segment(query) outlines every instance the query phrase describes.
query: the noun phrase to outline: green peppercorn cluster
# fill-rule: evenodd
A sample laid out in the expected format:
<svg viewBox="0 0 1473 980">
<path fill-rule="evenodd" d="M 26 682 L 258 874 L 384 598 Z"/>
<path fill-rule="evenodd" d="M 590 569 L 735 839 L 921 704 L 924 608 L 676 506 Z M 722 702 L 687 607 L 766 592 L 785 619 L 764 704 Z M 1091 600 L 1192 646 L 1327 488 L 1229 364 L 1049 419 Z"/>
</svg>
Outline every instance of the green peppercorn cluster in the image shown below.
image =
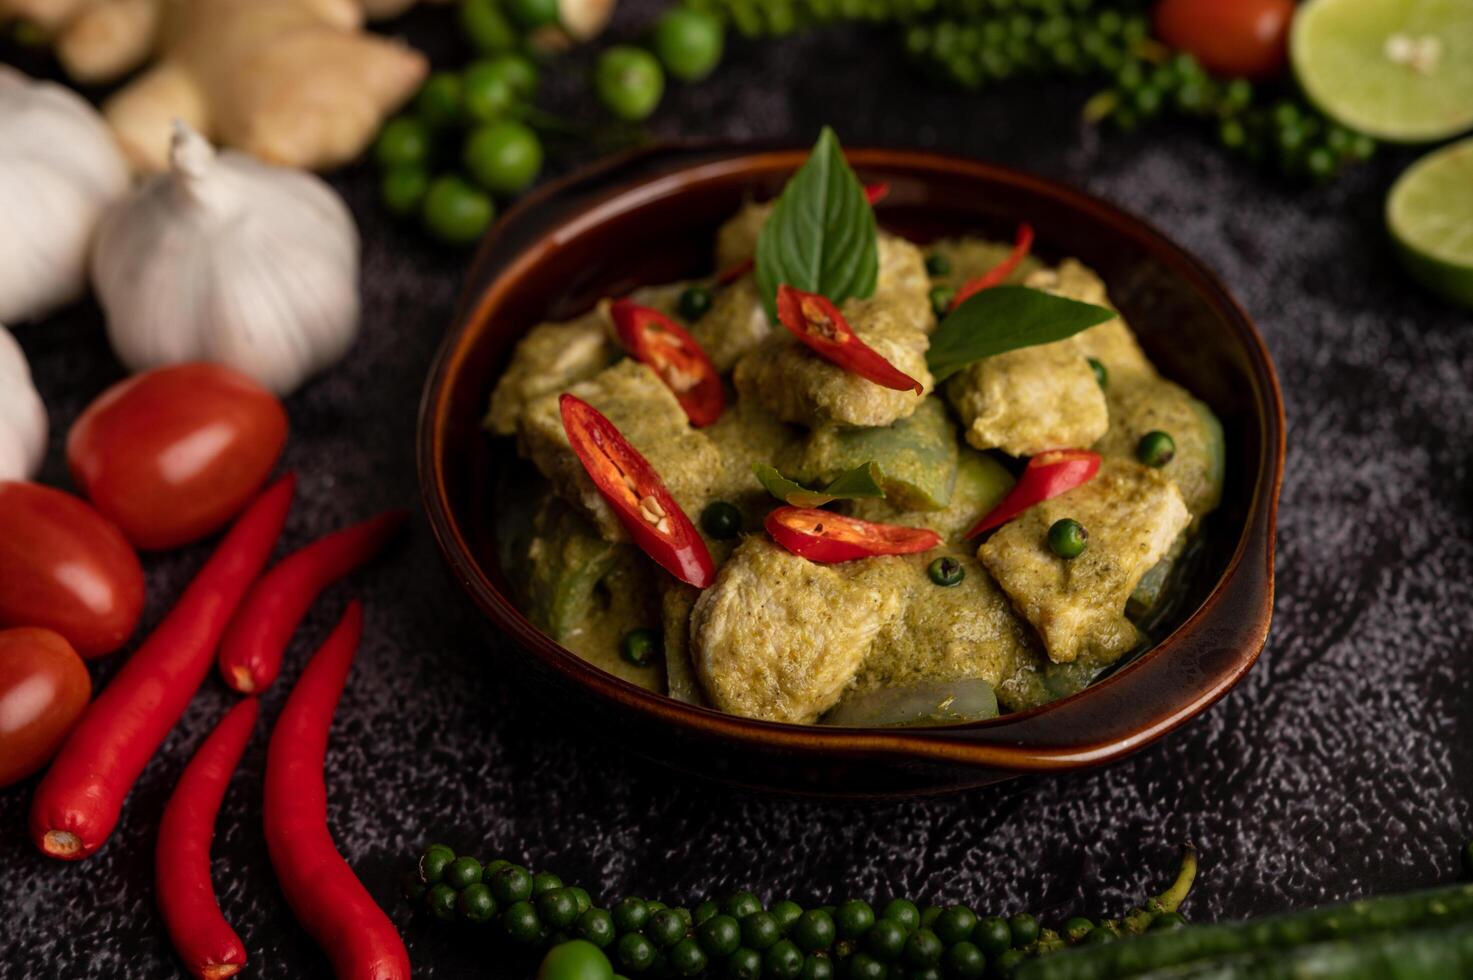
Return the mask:
<svg viewBox="0 0 1473 980">
<path fill-rule="evenodd" d="M 1187 53 L 1178 53 L 1156 63 L 1136 57 L 1116 70 L 1113 87 L 1095 98 L 1086 114 L 1102 117 L 1121 130 L 1132 130 L 1151 120 L 1171 114 L 1200 121 L 1213 128 L 1217 139 L 1225 148 L 1255 164 L 1272 167 L 1285 176 L 1325 181 L 1337 176 L 1345 166 L 1370 158 L 1377 148 L 1374 139 L 1337 124 L 1296 96 L 1265 94 L 1264 90 L 1241 78 L 1223 80 L 1212 77 Z"/>
<path fill-rule="evenodd" d="M 603 950 L 621 976 L 660 978 L 705 976 L 744 980 L 970 980 L 1010 977 L 1021 961 L 1074 944 L 1110 942 L 1125 935 L 1186 924 L 1175 908 L 1185 898 L 1195 871 L 1195 857 L 1189 852 L 1173 888 L 1117 920 L 1069 919 L 1059 931 L 1043 928 L 1033 915 L 981 916 L 965 905 L 921 906 L 905 898 L 892 899 L 878 908 L 858 898 L 810 909 L 786 899 L 766 905 L 750 891 L 705 901 L 688 908 L 630 896 L 606 906 L 596 905 L 587 891 L 504 859 L 483 863 L 439 844 L 429 847 L 405 879 L 405 896 L 436 919 L 486 925 L 510 943 L 539 953 L 572 939 L 583 939 Z"/>
<path fill-rule="evenodd" d="M 970 90 L 1008 79 L 1063 75 L 1077 76 L 1112 73 L 1133 60 L 1135 49 L 1147 39 L 1148 27 L 1144 14 L 1116 9 L 1050 9 L 1022 10 L 914 24 L 905 31 L 904 44 L 907 54 L 919 64 Z"/>
<path fill-rule="evenodd" d="M 904 24 L 939 18 L 976 18 L 1012 14 L 1043 16 L 1077 13 L 1104 5 L 1137 10 L 1142 4 L 1131 0 L 685 0 L 687 6 L 713 13 L 729 22 L 738 32 L 748 37 L 776 36 L 837 23 Z"/>
</svg>

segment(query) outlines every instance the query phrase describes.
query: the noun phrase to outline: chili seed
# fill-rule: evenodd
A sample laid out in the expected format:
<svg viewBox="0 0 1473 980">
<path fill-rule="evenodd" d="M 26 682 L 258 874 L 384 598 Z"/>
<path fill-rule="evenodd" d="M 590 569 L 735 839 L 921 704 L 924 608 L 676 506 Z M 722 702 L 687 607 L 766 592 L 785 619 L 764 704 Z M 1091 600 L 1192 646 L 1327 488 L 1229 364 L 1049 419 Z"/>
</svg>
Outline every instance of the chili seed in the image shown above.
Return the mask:
<svg viewBox="0 0 1473 980">
<path fill-rule="evenodd" d="M 1174 440 L 1170 434 L 1159 430 L 1154 430 L 1143 435 L 1137 445 L 1136 454 L 1139 461 L 1146 465 L 1156 468 L 1164 467 L 1174 458 L 1176 451 Z"/>
<path fill-rule="evenodd" d="M 1061 559 L 1071 560 L 1084 553 L 1088 539 L 1088 532 L 1079 522 L 1071 518 L 1064 518 L 1055 522 L 1048 530 L 1047 539 L 1050 550 Z"/>
<path fill-rule="evenodd" d="M 637 666 L 645 666 L 651 663 L 661 645 L 661 637 L 657 630 L 646 628 L 638 628 L 628 632 L 623 638 L 621 645 L 621 656 L 628 662 Z"/>
<path fill-rule="evenodd" d="M 940 557 L 931 562 L 927 569 L 929 578 L 934 584 L 944 587 L 953 587 L 961 583 L 965 576 L 965 569 L 959 561 L 952 557 Z M 919 923 L 919 913 L 916 913 L 916 922 Z"/>
</svg>

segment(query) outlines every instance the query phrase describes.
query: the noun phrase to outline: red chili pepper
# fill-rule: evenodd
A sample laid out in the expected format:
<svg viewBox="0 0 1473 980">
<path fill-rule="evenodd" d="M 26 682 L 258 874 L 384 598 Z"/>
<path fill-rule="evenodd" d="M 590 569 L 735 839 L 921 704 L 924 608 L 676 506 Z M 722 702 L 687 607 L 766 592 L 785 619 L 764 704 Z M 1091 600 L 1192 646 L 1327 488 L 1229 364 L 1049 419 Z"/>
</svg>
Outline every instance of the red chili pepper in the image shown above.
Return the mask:
<svg viewBox="0 0 1473 980">
<path fill-rule="evenodd" d="M 620 341 L 635 359 L 653 368 L 674 394 L 694 426 L 703 427 L 716 421 L 725 407 L 724 393 L 719 373 L 697 340 L 681 326 L 657 310 L 620 298 L 612 303 L 610 312 Z"/>
<path fill-rule="evenodd" d="M 1036 504 L 1058 496 L 1090 481 L 1098 471 L 1102 460 L 1099 454 L 1089 450 L 1052 450 L 1031 457 L 1020 478 L 1005 498 L 966 533 L 967 538 L 1005 523 Z"/>
<path fill-rule="evenodd" d="M 864 186 L 864 191 L 867 201 L 872 207 L 887 197 L 891 188 L 889 183 L 885 181 L 875 182 Z"/>
<path fill-rule="evenodd" d="M 156 886 L 158 903 L 175 950 L 191 975 L 208 980 L 234 976 L 246 963 L 245 945 L 221 913 L 211 878 L 210 850 L 218 811 L 232 775 L 249 740 L 258 716 L 259 702 L 253 697 L 238 702 L 220 721 L 186 766 L 162 814 L 155 856 Z"/>
<path fill-rule="evenodd" d="M 408 518 L 408 511 L 392 510 L 361 523 L 324 536 L 281 560 L 253 585 L 226 630 L 220 648 L 218 660 L 220 673 L 228 686 L 240 693 L 260 692 L 277 678 L 285 649 L 310 606 L 322 590 L 372 559 Z"/>
<path fill-rule="evenodd" d="M 714 580 L 715 568 L 706 544 L 652 466 L 597 409 L 572 394 L 562 394 L 560 401 L 562 420 L 572 448 L 596 486 L 638 546 L 654 560 L 682 582 L 704 589 Z"/>
<path fill-rule="evenodd" d="M 954 309 L 967 299 L 979 292 L 1004 283 L 1029 253 L 1034 239 L 1033 229 L 1025 222 L 1018 226 L 1014 248 L 1004 260 L 986 272 L 964 283 L 957 292 L 950 307 Z"/>
<path fill-rule="evenodd" d="M 943 543 L 940 535 L 931 530 L 876 523 L 843 516 L 827 510 L 786 506 L 771 511 L 765 520 L 765 528 L 775 541 L 793 554 L 821 563 L 835 563 L 873 556 L 909 554 L 927 551 Z"/>
<path fill-rule="evenodd" d="M 860 339 L 833 304 L 823 295 L 803 292 L 785 284 L 778 287 L 777 310 L 780 321 L 799 340 L 824 358 L 850 372 L 889 389 L 898 390 L 913 389 L 917 395 L 924 395 L 924 388 L 920 382 L 901 371 Z"/>
<path fill-rule="evenodd" d="M 283 527 L 296 484 L 290 474 L 263 492 L 242 514 L 170 612 L 86 710 L 36 791 L 30 813 L 30 833 L 35 844 L 49 856 L 72 860 L 87 857 L 101 847 L 115 827 L 127 793 L 208 673 L 219 639 L 240 600 L 260 572 Z"/>
<path fill-rule="evenodd" d="M 411 968 L 407 951 L 391 920 L 376 904 L 336 848 L 328 827 L 324 764 L 331 721 L 361 638 L 363 619 L 362 604 L 355 600 L 349 603 L 339 623 L 309 662 L 291 692 L 270 736 L 265 773 L 263 819 L 268 852 L 281 888 L 295 916 L 332 961 L 337 980 L 408 980 Z"/>
</svg>

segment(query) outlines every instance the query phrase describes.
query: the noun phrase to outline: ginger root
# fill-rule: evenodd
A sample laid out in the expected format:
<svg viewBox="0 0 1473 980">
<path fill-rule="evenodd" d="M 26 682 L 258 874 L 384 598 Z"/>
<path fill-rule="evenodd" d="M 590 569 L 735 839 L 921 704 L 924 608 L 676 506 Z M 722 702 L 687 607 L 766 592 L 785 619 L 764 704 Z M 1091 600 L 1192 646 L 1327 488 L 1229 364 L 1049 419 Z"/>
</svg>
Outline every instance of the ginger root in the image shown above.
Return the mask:
<svg viewBox="0 0 1473 980">
<path fill-rule="evenodd" d="M 365 149 L 385 117 L 411 96 L 427 74 L 427 61 L 417 51 L 361 30 L 363 12 L 356 0 L 164 0 L 159 61 L 107 101 L 102 109 L 130 160 L 142 171 L 166 168 L 173 119 L 181 119 L 213 140 L 281 165 L 312 169 L 327 169 L 350 161 Z"/>
</svg>

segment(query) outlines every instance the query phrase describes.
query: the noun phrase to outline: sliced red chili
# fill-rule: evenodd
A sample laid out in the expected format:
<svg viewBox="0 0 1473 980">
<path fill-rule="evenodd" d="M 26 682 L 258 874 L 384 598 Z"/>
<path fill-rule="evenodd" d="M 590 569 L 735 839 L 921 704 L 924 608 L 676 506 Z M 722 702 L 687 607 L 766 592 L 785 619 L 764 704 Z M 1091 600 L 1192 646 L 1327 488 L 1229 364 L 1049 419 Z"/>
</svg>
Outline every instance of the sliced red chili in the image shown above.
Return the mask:
<svg viewBox="0 0 1473 980">
<path fill-rule="evenodd" d="M 957 292 L 951 305 L 953 309 L 978 292 L 1002 284 L 1008 279 L 1031 250 L 1035 234 L 1029 224 L 1023 223 L 1018 226 L 1014 247 L 1006 258 L 988 271 L 964 283 Z"/>
<path fill-rule="evenodd" d="M 651 465 L 601 412 L 572 394 L 562 394 L 560 401 L 562 420 L 572 448 L 596 486 L 637 545 L 676 578 L 698 588 L 707 588 L 715 578 L 715 567 L 706 544 Z"/>
<path fill-rule="evenodd" d="M 719 373 L 697 340 L 684 328 L 657 310 L 620 298 L 612 303 L 611 314 L 620 342 L 634 358 L 651 367 L 672 391 L 694 426 L 701 427 L 714 423 L 724 410 L 724 393 Z"/>
<path fill-rule="evenodd" d="M 940 535 L 931 530 L 876 523 L 843 516 L 827 510 L 786 506 L 778 508 L 769 513 L 765 521 L 765 529 L 777 543 L 793 554 L 821 563 L 837 563 L 866 557 L 924 552 L 943 543 Z"/>
<path fill-rule="evenodd" d="M 1036 504 L 1058 496 L 1090 481 L 1097 474 L 1101 461 L 1099 454 L 1089 450 L 1054 450 L 1040 453 L 1032 457 L 1015 485 L 1006 497 L 966 534 L 970 537 L 1003 524 Z"/>
<path fill-rule="evenodd" d="M 887 197 L 890 191 L 890 184 L 885 181 L 881 181 L 870 184 L 864 185 L 864 191 L 867 201 L 872 207 Z"/>
<path fill-rule="evenodd" d="M 833 304 L 823 295 L 803 292 L 785 284 L 778 287 L 777 308 L 779 319 L 795 337 L 824 358 L 848 371 L 887 388 L 898 390 L 913 389 L 918 396 L 924 394 L 924 385 L 897 368 L 860 339 Z"/>
</svg>

